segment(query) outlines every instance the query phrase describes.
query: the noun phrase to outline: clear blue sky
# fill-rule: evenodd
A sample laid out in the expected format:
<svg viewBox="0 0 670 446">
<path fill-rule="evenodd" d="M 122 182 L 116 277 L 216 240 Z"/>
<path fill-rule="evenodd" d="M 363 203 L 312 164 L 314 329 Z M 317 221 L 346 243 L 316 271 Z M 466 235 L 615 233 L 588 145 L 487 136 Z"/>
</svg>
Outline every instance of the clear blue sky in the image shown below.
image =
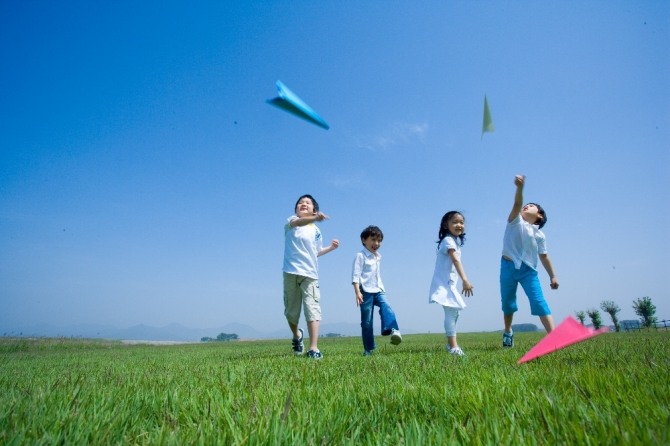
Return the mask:
<svg viewBox="0 0 670 446">
<path fill-rule="evenodd" d="M 339 238 L 341 248 L 320 259 L 323 322 L 359 322 L 349 275 L 362 228 L 374 223 L 384 230 L 382 275 L 402 329 L 441 333 L 443 312 L 427 302 L 440 217 L 450 209 L 463 211 L 468 229 L 462 260 L 476 291 L 459 321 L 460 332 L 501 329 L 497 274 L 505 222 L 513 201 L 514 174 L 527 174 L 526 198 L 546 207 L 548 246 L 561 286 L 552 292 L 544 269 L 540 274 L 556 320 L 613 299 L 621 308 L 620 319 L 635 318 L 631 303 L 638 297 L 651 296 L 660 318 L 670 318 L 668 239 L 670 172 L 670 2 L 662 1 L 505 1 L 171 2 L 5 1 L 0 4 L 0 300 L 0 333 L 36 324 L 166 325 L 174 322 L 197 329 L 239 322 L 270 332 L 284 327 L 281 272 L 284 224 L 300 194 L 313 193 L 331 219 L 319 225 L 326 239 Z M 275 96 L 278 78 L 318 112 L 332 127 L 326 131 L 265 103 Z M 484 94 L 488 98 L 496 130 L 481 137 Z M 520 291 L 520 311 L 514 321 L 538 323 Z"/>
</svg>

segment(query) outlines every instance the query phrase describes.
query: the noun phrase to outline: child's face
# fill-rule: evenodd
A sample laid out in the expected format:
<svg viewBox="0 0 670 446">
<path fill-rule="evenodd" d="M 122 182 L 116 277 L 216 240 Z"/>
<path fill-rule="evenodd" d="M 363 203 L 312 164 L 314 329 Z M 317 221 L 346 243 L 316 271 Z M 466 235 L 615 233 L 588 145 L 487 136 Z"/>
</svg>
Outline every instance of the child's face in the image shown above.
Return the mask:
<svg viewBox="0 0 670 446">
<path fill-rule="evenodd" d="M 363 242 L 364 246 L 371 252 L 374 254 L 380 248 L 382 243 L 382 239 L 378 236 L 370 236 L 363 240 Z"/>
<path fill-rule="evenodd" d="M 521 213 L 523 220 L 531 224 L 537 224 L 541 218 L 538 207 L 534 204 L 529 203 L 525 205 L 522 209 Z"/>
<path fill-rule="evenodd" d="M 447 222 L 447 228 L 448 232 L 454 236 L 459 236 L 463 235 L 465 230 L 465 226 L 464 217 L 460 214 L 456 214 Z"/>
<path fill-rule="evenodd" d="M 305 197 L 300 200 L 296 206 L 295 212 L 298 217 L 302 217 L 311 216 L 315 214 L 314 209 L 314 205 L 311 199 L 307 197 Z"/>
</svg>

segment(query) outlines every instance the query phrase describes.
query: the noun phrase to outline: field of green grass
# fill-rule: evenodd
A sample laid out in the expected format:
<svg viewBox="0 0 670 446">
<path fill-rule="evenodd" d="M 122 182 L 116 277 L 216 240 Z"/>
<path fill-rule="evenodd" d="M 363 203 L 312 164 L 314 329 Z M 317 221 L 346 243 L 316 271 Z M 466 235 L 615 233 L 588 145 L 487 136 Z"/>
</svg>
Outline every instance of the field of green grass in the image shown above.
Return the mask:
<svg viewBox="0 0 670 446">
<path fill-rule="evenodd" d="M 459 334 L 459 343 L 468 356 L 459 359 L 446 354 L 442 334 L 405 335 L 401 346 L 390 346 L 387 338 L 377 338 L 378 350 L 373 357 L 363 357 L 360 338 L 323 338 L 319 345 L 325 357 L 319 361 L 293 356 L 289 340 L 251 341 L 160 346 L 128 345 L 110 341 L 67 339 L 0 339 L 0 445 L 68 444 L 335 445 L 432 445 L 465 444 L 516 445 L 551 444 L 670 445 L 670 331 L 645 331 L 632 333 L 608 333 L 519 366 L 515 362 L 541 338 L 543 333 L 517 333 L 515 348 L 502 350 L 499 333 Z"/>
</svg>

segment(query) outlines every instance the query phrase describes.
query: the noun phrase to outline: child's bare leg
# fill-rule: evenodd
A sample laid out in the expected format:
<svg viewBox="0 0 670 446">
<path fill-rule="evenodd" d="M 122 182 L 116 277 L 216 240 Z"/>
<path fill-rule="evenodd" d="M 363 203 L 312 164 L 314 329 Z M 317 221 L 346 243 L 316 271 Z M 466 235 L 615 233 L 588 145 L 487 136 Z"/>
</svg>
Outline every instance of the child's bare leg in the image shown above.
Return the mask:
<svg viewBox="0 0 670 446">
<path fill-rule="evenodd" d="M 447 336 L 448 344 L 450 348 L 458 347 L 456 346 L 458 345 L 457 343 L 456 336 Z"/>
<path fill-rule="evenodd" d="M 318 344 L 319 328 L 319 320 L 315 321 L 308 321 L 307 324 L 310 340 L 310 350 L 318 351 L 317 342 Z"/>
<path fill-rule="evenodd" d="M 513 318 L 514 314 L 512 313 L 510 314 L 504 314 L 504 324 L 505 332 L 510 333 L 512 332 L 512 326 Z"/>
<path fill-rule="evenodd" d="M 550 314 L 545 316 L 540 316 L 540 319 L 547 333 L 549 333 L 554 329 L 554 325 L 553 318 Z"/>
<path fill-rule="evenodd" d="M 295 324 L 288 322 L 288 324 L 293 334 L 293 339 L 299 339 L 300 337 L 300 333 L 298 330 L 298 324 Z"/>
</svg>

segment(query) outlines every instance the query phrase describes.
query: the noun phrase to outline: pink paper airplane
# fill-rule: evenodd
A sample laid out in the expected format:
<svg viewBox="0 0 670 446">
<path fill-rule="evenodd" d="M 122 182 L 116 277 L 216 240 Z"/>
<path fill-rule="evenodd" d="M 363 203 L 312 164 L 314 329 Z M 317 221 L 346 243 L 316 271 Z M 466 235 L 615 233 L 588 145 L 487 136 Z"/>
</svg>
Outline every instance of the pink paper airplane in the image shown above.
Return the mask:
<svg viewBox="0 0 670 446">
<path fill-rule="evenodd" d="M 550 353 L 576 343 L 580 342 L 608 331 L 608 327 L 603 327 L 597 330 L 583 326 L 569 315 L 561 324 L 548 334 L 521 358 L 517 363 L 520 364 Z"/>
</svg>

